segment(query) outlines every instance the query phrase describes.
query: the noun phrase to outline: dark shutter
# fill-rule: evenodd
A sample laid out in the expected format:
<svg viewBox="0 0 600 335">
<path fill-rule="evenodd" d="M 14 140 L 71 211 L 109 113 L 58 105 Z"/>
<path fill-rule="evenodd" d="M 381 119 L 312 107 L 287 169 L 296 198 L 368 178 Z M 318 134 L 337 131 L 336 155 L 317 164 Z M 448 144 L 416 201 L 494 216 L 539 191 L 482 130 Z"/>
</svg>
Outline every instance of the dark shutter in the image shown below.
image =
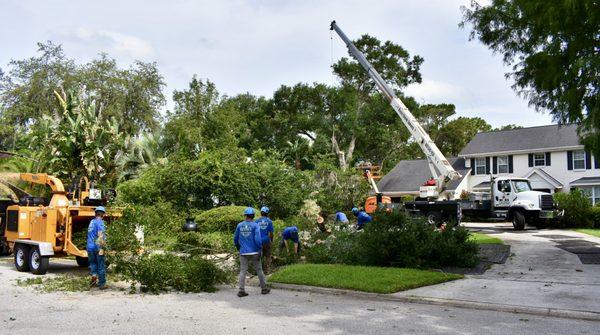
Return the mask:
<svg viewBox="0 0 600 335">
<path fill-rule="evenodd" d="M 573 170 L 573 152 L 571 151 L 567 151 L 567 164 L 568 170 Z"/>
<path fill-rule="evenodd" d="M 545 155 L 545 166 L 551 166 L 551 154 L 550 152 L 546 152 Z"/>
<path fill-rule="evenodd" d="M 471 171 L 471 175 L 475 175 L 475 159 L 473 158 L 470 159 Z"/>
<path fill-rule="evenodd" d="M 498 160 L 496 156 L 494 156 L 492 160 L 492 168 L 493 174 L 497 174 L 498 173 L 497 170 L 497 162 Z"/>
<path fill-rule="evenodd" d="M 528 154 L 528 165 L 529 167 L 533 167 L 534 163 L 533 154 L 529 153 L 531 154 Z"/>
<path fill-rule="evenodd" d="M 486 174 L 490 175 L 490 157 L 486 157 L 485 160 L 486 163 L 485 164 L 486 169 L 485 170 Z"/>
<path fill-rule="evenodd" d="M 508 157 L 509 173 L 513 173 L 513 155 L 509 155 Z"/>
<path fill-rule="evenodd" d="M 599 161 L 597 156 L 595 154 L 594 156 L 594 165 L 595 169 L 600 169 L 600 161 Z"/>
<path fill-rule="evenodd" d="M 585 168 L 587 169 L 591 169 L 591 153 L 586 151 L 585 154 Z"/>
</svg>

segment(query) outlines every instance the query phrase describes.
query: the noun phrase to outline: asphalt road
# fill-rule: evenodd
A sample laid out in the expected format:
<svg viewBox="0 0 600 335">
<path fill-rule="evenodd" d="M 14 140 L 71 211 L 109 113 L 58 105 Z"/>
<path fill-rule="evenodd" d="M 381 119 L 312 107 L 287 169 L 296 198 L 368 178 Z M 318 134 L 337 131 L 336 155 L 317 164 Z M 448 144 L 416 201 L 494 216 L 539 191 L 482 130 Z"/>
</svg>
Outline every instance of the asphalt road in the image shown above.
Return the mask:
<svg viewBox="0 0 600 335">
<path fill-rule="evenodd" d="M 15 285 L 17 278 L 27 278 L 33 275 L 15 272 L 9 259 L 0 259 L 0 334 L 163 334 L 209 333 L 214 334 L 294 334 L 317 333 L 340 334 L 538 334 L 598 334 L 599 322 L 543 317 L 485 311 L 383 301 L 363 300 L 355 298 L 275 290 L 269 295 L 261 296 L 256 288 L 249 288 L 250 296 L 240 299 L 235 296 L 236 290 L 227 286 L 216 293 L 194 294 L 132 295 L 117 291 L 96 291 L 80 293 L 40 293 L 29 287 L 20 287 Z M 53 264 L 49 272 L 63 272 L 76 268 L 73 264 Z"/>
</svg>

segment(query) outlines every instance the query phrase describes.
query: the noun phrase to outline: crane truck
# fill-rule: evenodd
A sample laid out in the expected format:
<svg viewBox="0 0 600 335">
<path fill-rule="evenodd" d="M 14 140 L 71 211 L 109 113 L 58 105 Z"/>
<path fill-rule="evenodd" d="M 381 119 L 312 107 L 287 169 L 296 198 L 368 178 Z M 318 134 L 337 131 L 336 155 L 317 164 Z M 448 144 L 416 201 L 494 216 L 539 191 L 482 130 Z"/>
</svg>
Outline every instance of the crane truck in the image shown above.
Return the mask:
<svg viewBox="0 0 600 335">
<path fill-rule="evenodd" d="M 427 133 L 405 105 L 361 52 L 337 25 L 336 21 L 332 21 L 329 28 L 336 32 L 346 45 L 350 54 L 363 68 L 374 82 L 381 93 L 389 102 L 392 107 L 426 156 L 432 179 L 424 183 L 419 190 L 419 200 L 403 202 L 405 209 L 416 214 L 424 215 L 429 223 L 439 225 L 443 222 L 449 222 L 460 223 L 463 214 L 468 215 L 511 220 L 515 230 L 523 230 L 528 223 L 537 226 L 544 226 L 547 222 L 559 216 L 551 194 L 532 190 L 530 183 L 527 179 L 506 177 L 498 178 L 491 176 L 490 189 L 491 199 L 475 199 L 463 200 L 439 199 L 448 183 L 462 177 L 452 166 Z M 374 181 L 366 171 L 367 177 L 376 195 L 368 198 L 365 207 L 373 208 L 382 203 L 383 197 Z"/>
</svg>

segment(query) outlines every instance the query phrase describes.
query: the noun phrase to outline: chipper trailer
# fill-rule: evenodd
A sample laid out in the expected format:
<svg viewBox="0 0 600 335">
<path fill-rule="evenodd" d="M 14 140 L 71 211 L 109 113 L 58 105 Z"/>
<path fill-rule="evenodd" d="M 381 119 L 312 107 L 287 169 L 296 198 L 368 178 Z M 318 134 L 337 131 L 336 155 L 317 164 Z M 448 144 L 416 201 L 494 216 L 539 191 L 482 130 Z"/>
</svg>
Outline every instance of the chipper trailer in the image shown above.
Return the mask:
<svg viewBox="0 0 600 335">
<path fill-rule="evenodd" d="M 417 201 L 407 201 L 403 203 L 405 209 L 411 213 L 424 215 L 429 223 L 439 225 L 443 222 L 449 222 L 460 223 L 463 213 L 483 217 L 511 220 L 516 231 L 524 229 L 526 224 L 532 224 L 536 226 L 544 226 L 548 220 L 552 220 L 560 215 L 553 203 L 552 195 L 544 192 L 533 191 L 527 179 L 508 177 L 497 178 L 491 177 L 490 190 L 491 199 L 487 200 L 475 199 L 464 200 L 444 199 L 441 195 L 450 181 L 460 179 L 461 175 L 456 171 L 417 120 L 361 52 L 344 33 L 333 20 L 329 28 L 335 31 L 347 46 L 350 54 L 355 58 L 375 83 L 378 89 L 390 104 L 426 156 L 432 179 L 424 183 L 419 190 L 420 195 Z M 376 195 L 368 198 L 364 207 L 370 210 L 390 202 L 389 198 L 382 196 L 368 171 L 366 171 L 367 176 Z"/>
<path fill-rule="evenodd" d="M 0 251 L 14 254 L 14 263 L 17 270 L 23 272 L 30 271 L 35 274 L 46 274 L 50 257 L 56 257 L 75 256 L 78 265 L 83 267 L 88 265 L 87 253 L 84 246 L 76 245 L 73 241 L 74 234 L 86 232 L 90 221 L 95 215 L 95 207 L 105 202 L 99 189 L 91 188 L 87 178 L 82 178 L 73 192 L 66 192 L 64 185 L 58 178 L 45 174 L 20 173 L 19 179 L 30 183 L 46 185 L 51 188 L 51 197 L 49 201 L 44 198 L 28 196 L 23 197 L 16 202 L 12 200 L 0 200 Z M 104 219 L 109 221 L 119 214 L 109 212 Z"/>
</svg>

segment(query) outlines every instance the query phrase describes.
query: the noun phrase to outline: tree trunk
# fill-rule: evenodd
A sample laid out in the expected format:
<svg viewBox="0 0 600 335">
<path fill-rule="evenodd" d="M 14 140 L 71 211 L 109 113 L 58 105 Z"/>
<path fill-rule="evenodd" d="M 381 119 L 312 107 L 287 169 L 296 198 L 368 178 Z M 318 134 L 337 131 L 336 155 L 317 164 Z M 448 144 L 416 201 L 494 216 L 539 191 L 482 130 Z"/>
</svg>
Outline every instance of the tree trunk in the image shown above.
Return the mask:
<svg viewBox="0 0 600 335">
<path fill-rule="evenodd" d="M 353 135 L 347 150 L 347 156 L 345 151 L 340 150 L 339 145 L 334 132 L 331 139 L 333 151 L 337 155 L 340 168 L 343 170 L 347 169 L 352 158 L 355 147 L 355 143 L 356 139 L 355 135 Z"/>
</svg>

